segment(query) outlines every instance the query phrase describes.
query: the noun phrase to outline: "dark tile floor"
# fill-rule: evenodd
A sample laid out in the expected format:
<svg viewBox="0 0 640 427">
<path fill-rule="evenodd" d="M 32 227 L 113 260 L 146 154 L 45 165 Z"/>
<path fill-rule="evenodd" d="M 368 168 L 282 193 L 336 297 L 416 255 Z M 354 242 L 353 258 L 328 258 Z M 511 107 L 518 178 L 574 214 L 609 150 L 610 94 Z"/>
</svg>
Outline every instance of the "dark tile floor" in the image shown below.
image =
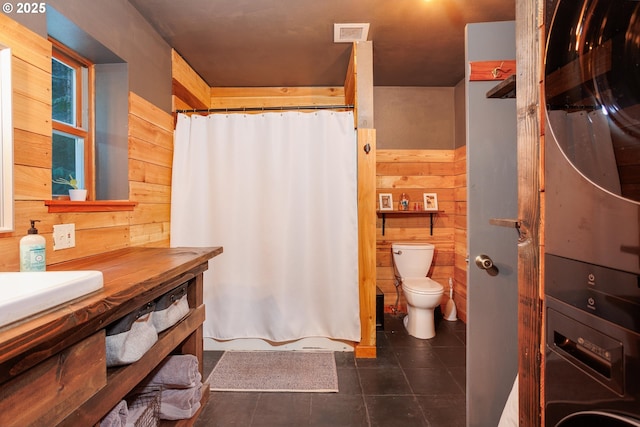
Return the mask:
<svg viewBox="0 0 640 427">
<path fill-rule="evenodd" d="M 403 426 L 453 427 L 465 425 L 465 395 L 466 327 L 461 321 L 451 322 L 442 320 L 437 323 L 436 336 L 429 340 L 420 340 L 407 335 L 400 317 L 386 314 L 383 331 L 377 331 L 377 359 L 355 359 L 352 352 L 335 352 L 339 386 L 339 393 L 300 393 L 212 392 L 209 400 L 196 423 L 196 427 L 220 427 L 231 426 L 254 427 L 306 426 L 347 427 L 388 427 Z M 204 369 L 206 379 L 223 352 L 205 352 Z"/>
</svg>

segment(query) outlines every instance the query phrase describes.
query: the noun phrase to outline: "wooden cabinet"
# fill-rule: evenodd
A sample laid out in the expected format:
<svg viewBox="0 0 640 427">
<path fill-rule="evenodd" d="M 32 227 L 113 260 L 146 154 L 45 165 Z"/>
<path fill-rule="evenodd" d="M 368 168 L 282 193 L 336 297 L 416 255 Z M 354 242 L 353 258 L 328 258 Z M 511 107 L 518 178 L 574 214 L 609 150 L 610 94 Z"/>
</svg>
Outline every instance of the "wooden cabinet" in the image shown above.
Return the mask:
<svg viewBox="0 0 640 427">
<path fill-rule="evenodd" d="M 102 290 L 72 302 L 0 329 L 0 426 L 21 425 L 93 426 L 134 388 L 169 354 L 193 354 L 199 359 L 201 372 L 203 345 L 202 326 L 205 316 L 203 300 L 203 273 L 208 267 L 208 260 L 222 253 L 222 248 L 185 248 L 167 249 L 145 248 L 129 248 L 122 250 L 51 266 L 49 270 L 101 270 L 106 283 Z M 142 358 L 133 364 L 107 369 L 105 353 L 105 326 L 187 282 L 190 313 L 174 326 L 161 333 L 157 342 Z M 195 419 L 166 423 L 170 425 L 192 425 Z M 208 384 L 203 384 L 202 405 L 208 398 Z"/>
</svg>

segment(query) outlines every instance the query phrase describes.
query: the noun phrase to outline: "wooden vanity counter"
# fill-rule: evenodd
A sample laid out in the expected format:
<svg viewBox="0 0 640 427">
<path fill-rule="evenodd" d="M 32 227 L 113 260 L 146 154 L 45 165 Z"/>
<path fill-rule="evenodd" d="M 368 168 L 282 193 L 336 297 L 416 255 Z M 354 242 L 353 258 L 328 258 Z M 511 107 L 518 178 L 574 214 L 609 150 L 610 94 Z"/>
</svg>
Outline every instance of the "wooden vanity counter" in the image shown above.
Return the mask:
<svg viewBox="0 0 640 427">
<path fill-rule="evenodd" d="M 105 285 L 102 289 L 63 305 L 0 328 L 0 424 L 4 426 L 6 421 L 20 419 L 20 406 L 27 396 L 37 396 L 34 403 L 23 409 L 36 414 L 25 420 L 23 425 L 33 419 L 41 425 L 93 425 L 144 378 L 168 355 L 174 353 L 193 354 L 198 357 L 202 370 L 202 324 L 204 320 L 203 287 L 203 274 L 208 268 L 208 260 L 222 253 L 222 247 L 200 248 L 157 248 L 135 247 L 115 251 L 48 266 L 47 270 L 97 270 L 103 273 Z M 157 343 L 139 361 L 127 366 L 107 369 L 104 357 L 104 327 L 174 289 L 185 282 L 189 282 L 187 294 L 191 311 L 181 322 L 161 334 Z M 11 412 L 17 413 L 19 418 L 12 418 Z"/>
</svg>

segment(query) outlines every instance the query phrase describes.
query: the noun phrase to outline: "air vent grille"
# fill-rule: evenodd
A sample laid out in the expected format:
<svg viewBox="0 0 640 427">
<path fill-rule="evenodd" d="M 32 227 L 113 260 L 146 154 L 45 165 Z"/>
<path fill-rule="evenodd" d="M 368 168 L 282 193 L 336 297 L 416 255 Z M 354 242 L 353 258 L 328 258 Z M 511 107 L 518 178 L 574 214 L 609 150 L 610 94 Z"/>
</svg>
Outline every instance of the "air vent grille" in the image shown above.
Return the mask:
<svg viewBox="0 0 640 427">
<path fill-rule="evenodd" d="M 369 23 L 347 23 L 343 24 L 334 24 L 334 43 L 348 43 L 362 41 L 366 41 L 368 36 L 369 27 Z"/>
</svg>

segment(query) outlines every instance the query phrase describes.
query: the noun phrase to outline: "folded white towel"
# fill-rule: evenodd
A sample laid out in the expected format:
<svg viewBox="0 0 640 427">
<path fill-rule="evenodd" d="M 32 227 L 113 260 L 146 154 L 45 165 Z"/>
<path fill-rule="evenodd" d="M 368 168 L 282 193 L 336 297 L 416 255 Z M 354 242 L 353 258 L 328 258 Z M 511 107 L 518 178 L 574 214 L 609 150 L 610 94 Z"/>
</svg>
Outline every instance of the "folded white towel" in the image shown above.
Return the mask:
<svg viewBox="0 0 640 427">
<path fill-rule="evenodd" d="M 161 396 L 160 415 L 160 419 L 169 420 L 188 419 L 194 416 L 200 407 L 201 393 L 202 384 L 186 389 L 167 389 L 163 390 Z"/>
<path fill-rule="evenodd" d="M 193 355 L 185 354 L 187 355 L 175 355 L 167 357 L 159 366 L 159 367 L 143 384 L 144 387 L 150 387 L 159 386 L 165 389 L 181 389 L 193 387 L 201 383 L 202 376 L 199 370 L 199 365 L 197 357 Z"/>
<path fill-rule="evenodd" d="M 128 407 L 126 401 L 122 400 L 100 421 L 100 427 L 125 427 L 129 415 L 128 412 Z"/>
</svg>

